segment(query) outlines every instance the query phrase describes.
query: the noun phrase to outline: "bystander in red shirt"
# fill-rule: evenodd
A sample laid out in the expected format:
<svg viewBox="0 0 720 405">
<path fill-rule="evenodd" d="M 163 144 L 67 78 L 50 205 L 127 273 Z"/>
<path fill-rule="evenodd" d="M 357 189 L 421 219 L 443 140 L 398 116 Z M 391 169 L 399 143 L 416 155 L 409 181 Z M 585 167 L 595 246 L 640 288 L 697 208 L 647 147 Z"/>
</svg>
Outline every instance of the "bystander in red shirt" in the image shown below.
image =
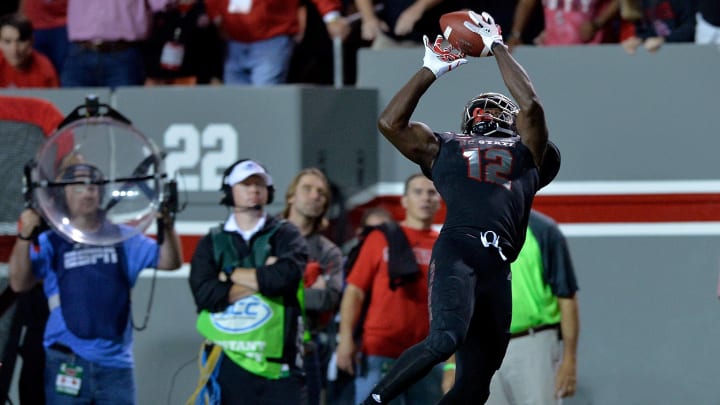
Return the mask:
<svg viewBox="0 0 720 405">
<path fill-rule="evenodd" d="M 4 56 L 0 53 L 0 87 L 16 87 L 21 88 L 44 87 L 59 87 L 59 82 L 56 71 L 48 58 L 37 51 L 33 50 L 26 68 L 22 69 L 18 69 L 7 62 Z"/>
</svg>

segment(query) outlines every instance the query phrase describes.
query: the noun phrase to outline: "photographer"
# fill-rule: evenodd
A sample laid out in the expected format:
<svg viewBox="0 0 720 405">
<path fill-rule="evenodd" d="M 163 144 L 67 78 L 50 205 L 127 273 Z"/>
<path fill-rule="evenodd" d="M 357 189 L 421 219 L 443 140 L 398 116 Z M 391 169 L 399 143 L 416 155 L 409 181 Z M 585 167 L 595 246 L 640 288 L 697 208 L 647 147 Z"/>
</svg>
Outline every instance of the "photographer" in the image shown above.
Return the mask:
<svg viewBox="0 0 720 405">
<path fill-rule="evenodd" d="M 165 214 L 162 244 L 142 234 L 137 234 L 113 245 L 103 246 L 72 242 L 56 231 L 50 230 L 37 234 L 41 221 L 40 217 L 33 209 L 26 209 L 20 215 L 20 231 L 9 260 L 9 275 L 11 288 L 17 292 L 29 291 L 41 278 L 51 313 L 44 334 L 44 346 L 46 351 L 45 390 L 48 403 L 60 404 L 81 401 L 108 404 L 135 404 L 135 385 L 133 375 L 132 333 L 130 294 L 141 270 L 148 268 L 171 270 L 179 268 L 182 262 L 179 239 L 173 228 L 172 216 Z M 54 191 L 55 202 L 64 212 L 66 221 L 78 232 L 87 235 L 127 233 L 126 225 L 115 225 L 107 220 L 101 206 L 104 192 L 103 175 L 98 168 L 73 156 L 59 170 L 59 180 L 70 184 L 57 187 Z M 31 245 L 35 239 L 37 246 Z"/>
</svg>

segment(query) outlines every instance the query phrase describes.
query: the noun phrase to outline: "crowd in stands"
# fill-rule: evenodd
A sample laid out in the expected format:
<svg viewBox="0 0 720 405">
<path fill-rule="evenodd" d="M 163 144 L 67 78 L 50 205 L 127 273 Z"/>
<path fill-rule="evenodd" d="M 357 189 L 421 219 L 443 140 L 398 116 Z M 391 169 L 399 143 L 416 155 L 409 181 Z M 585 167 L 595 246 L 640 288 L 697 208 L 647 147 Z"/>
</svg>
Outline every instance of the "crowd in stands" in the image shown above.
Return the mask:
<svg viewBox="0 0 720 405">
<path fill-rule="evenodd" d="M 333 41 L 342 41 L 344 84 L 354 84 L 357 49 L 365 47 L 376 49 L 421 45 L 422 35 L 439 35 L 438 17 L 443 13 L 461 9 L 485 10 L 495 16 L 511 49 L 517 46 L 556 46 L 590 44 L 620 44 L 628 54 L 634 54 L 641 46 L 650 52 L 657 51 L 666 42 L 720 43 L 720 4 L 711 0 L 484 0 L 471 2 L 464 0 L 352 0 L 278 0 L 254 3 L 250 0 L 113 0 L 102 2 L 91 0 L 22 0 L 2 2 L 2 33 L 0 39 L 0 87 L 57 87 L 147 85 L 268 85 L 284 83 L 333 84 Z"/>
</svg>

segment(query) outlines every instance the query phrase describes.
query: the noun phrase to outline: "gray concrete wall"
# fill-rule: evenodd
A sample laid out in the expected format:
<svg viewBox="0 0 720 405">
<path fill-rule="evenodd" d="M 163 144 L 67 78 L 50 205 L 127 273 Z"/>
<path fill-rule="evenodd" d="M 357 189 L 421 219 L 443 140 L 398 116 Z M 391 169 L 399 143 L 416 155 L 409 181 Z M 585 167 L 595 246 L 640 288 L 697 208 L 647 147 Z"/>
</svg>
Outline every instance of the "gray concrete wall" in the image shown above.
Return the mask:
<svg viewBox="0 0 720 405">
<path fill-rule="evenodd" d="M 718 132 L 720 52 L 713 46 L 666 45 L 656 55 L 640 52 L 633 56 L 626 55 L 618 45 L 589 47 L 561 47 L 552 49 L 531 47 L 519 48 L 514 55 L 528 72 L 545 107 L 551 138 L 563 151 L 563 166 L 557 180 L 605 180 L 715 178 L 717 172 L 707 163 L 716 159 L 714 147 Z M 421 100 L 412 119 L 425 122 L 438 131 L 459 130 L 462 110 L 467 100 L 484 91 L 495 91 L 508 94 L 493 58 L 471 58 L 469 63 L 441 77 Z M 359 53 L 358 86 L 379 89 L 379 107 L 384 108 L 394 94 L 422 64 L 423 50 L 419 48 L 382 51 L 363 50 Z M 399 158 L 388 141 L 380 143 L 381 181 L 396 181 L 415 171 L 415 167 Z"/>
<path fill-rule="evenodd" d="M 720 340 L 720 305 L 715 294 L 719 260 L 717 252 L 720 237 L 620 237 L 601 238 L 571 238 L 569 242 L 581 289 L 579 296 L 581 331 L 578 358 L 578 393 L 567 404 L 632 404 L 636 405 L 663 404 L 699 404 L 712 405 L 720 403 L 718 348 Z"/>
</svg>

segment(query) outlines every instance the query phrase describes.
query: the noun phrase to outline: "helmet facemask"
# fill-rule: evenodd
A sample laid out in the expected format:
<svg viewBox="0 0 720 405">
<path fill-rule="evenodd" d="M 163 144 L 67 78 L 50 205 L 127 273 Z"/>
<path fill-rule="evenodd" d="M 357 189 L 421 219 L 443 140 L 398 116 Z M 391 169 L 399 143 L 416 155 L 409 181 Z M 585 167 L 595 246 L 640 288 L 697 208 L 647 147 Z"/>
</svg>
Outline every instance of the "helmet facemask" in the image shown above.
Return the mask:
<svg viewBox="0 0 720 405">
<path fill-rule="evenodd" d="M 507 97 L 498 93 L 484 93 L 469 101 L 463 112 L 462 125 L 463 134 L 479 136 L 508 137 L 517 135 L 515 121 L 519 109 L 515 103 Z"/>
</svg>

